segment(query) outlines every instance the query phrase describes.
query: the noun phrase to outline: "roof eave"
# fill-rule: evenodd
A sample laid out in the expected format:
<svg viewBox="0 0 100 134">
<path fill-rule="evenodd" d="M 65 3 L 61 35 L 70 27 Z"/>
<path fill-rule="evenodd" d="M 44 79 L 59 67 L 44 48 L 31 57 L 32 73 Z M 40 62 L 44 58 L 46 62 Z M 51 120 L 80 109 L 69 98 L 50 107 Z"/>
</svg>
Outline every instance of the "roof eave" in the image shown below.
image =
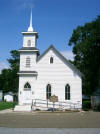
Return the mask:
<svg viewBox="0 0 100 134">
<path fill-rule="evenodd" d="M 37 50 L 20 50 L 19 48 L 18 52 L 40 52 Z"/>
<path fill-rule="evenodd" d="M 19 75 L 32 75 L 37 76 L 39 74 L 37 73 L 16 73 Z"/>
<path fill-rule="evenodd" d="M 24 35 L 34 35 L 35 34 L 37 38 L 39 37 L 38 34 L 38 32 L 20 32 Z"/>
</svg>

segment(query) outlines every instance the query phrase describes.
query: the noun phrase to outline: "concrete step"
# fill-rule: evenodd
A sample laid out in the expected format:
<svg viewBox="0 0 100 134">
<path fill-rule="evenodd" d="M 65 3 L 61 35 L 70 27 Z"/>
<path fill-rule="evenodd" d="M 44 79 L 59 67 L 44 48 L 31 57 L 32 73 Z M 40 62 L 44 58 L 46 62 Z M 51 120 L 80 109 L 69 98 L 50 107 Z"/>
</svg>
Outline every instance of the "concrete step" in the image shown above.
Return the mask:
<svg viewBox="0 0 100 134">
<path fill-rule="evenodd" d="M 16 105 L 14 109 L 15 112 L 22 112 L 20 111 L 25 112 L 23 111 L 27 112 L 30 112 L 31 110 L 31 105 Z"/>
</svg>

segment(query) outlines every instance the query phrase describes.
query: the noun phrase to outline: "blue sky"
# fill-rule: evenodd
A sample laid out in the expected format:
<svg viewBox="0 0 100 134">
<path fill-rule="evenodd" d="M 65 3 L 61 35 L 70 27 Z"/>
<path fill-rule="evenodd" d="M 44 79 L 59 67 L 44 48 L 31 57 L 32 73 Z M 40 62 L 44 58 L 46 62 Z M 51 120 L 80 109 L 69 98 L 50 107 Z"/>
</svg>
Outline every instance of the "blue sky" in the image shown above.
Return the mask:
<svg viewBox="0 0 100 134">
<path fill-rule="evenodd" d="M 82 25 L 87 22 L 91 21 L 97 17 L 97 15 L 100 15 L 100 0 L 0 0 L 0 69 L 7 67 L 7 60 L 10 56 L 10 50 L 22 48 L 22 37 L 21 32 L 23 31 L 27 31 L 28 25 L 29 27 L 30 11 L 30 6 L 34 7 L 33 8 L 33 24 L 34 30 L 38 32 L 39 33 L 39 37 L 37 46 L 39 49 L 41 53 L 46 49 L 52 44 L 61 52 L 66 56 L 72 56 L 71 50 L 72 48 L 67 45 L 73 31 L 78 25 Z"/>
</svg>

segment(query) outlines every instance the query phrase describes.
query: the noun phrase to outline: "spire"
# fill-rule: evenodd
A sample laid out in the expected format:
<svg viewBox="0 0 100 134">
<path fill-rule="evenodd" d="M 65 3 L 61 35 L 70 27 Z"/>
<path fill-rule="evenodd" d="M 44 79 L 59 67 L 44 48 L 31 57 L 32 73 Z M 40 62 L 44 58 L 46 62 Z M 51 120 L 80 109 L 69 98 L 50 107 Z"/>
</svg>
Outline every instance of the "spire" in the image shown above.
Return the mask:
<svg viewBox="0 0 100 134">
<path fill-rule="evenodd" d="M 33 32 L 32 21 L 32 9 L 31 7 L 31 11 L 30 20 L 30 25 L 28 29 L 28 32 Z"/>
</svg>

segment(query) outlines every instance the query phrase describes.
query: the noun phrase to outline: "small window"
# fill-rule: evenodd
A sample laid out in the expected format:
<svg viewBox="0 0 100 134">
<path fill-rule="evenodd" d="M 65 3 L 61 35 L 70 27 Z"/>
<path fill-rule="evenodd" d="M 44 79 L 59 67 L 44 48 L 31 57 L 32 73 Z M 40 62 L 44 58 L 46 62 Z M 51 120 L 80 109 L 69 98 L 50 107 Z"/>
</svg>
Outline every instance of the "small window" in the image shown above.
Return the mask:
<svg viewBox="0 0 100 134">
<path fill-rule="evenodd" d="M 31 90 L 31 87 L 29 83 L 27 82 L 24 86 L 24 90 Z"/>
<path fill-rule="evenodd" d="M 65 100 L 70 100 L 70 87 L 68 83 L 65 87 Z"/>
<path fill-rule="evenodd" d="M 30 66 L 30 57 L 27 57 L 26 60 L 26 67 L 29 68 Z"/>
<path fill-rule="evenodd" d="M 50 99 L 51 95 L 51 85 L 49 83 L 46 88 L 46 98 L 49 99 Z"/>
<path fill-rule="evenodd" d="M 53 57 L 51 57 L 50 60 L 50 64 L 53 64 Z"/>
<path fill-rule="evenodd" d="M 27 46 L 31 46 L 31 40 L 28 40 L 27 45 Z"/>
</svg>

